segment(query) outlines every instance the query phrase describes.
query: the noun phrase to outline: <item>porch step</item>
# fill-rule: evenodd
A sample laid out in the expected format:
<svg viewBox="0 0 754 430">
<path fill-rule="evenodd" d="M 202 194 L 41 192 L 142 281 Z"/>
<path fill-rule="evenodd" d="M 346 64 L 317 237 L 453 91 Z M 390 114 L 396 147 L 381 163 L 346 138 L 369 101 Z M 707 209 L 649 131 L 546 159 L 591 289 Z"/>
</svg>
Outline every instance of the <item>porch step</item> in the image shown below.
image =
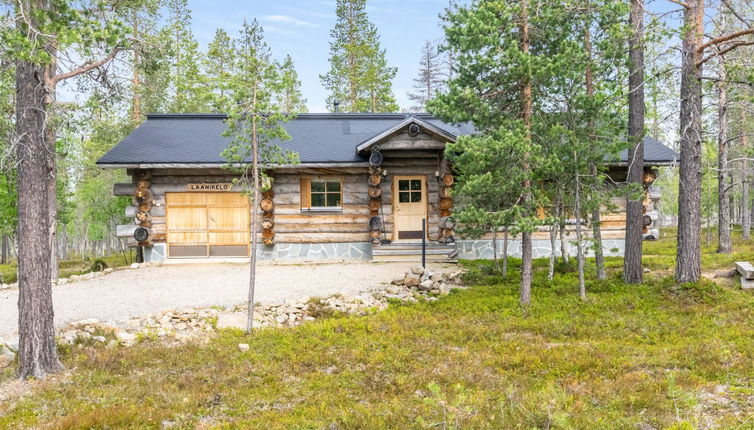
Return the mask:
<svg viewBox="0 0 754 430">
<path fill-rule="evenodd" d="M 421 262 L 422 248 L 421 242 L 396 242 L 394 243 L 373 246 L 372 254 L 373 254 L 372 261 L 387 262 L 394 261 L 398 262 L 409 261 Z M 457 254 L 456 245 L 429 243 L 426 246 L 426 260 L 436 262 L 456 262 L 455 258 Z"/>
</svg>

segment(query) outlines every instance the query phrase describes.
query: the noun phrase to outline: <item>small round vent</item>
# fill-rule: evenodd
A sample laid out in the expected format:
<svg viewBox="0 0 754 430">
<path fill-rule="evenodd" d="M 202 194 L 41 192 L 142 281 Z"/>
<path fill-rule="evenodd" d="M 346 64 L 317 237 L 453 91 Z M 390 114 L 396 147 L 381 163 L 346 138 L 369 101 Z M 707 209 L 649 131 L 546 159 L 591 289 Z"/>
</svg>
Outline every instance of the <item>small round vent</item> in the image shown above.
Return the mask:
<svg viewBox="0 0 754 430">
<path fill-rule="evenodd" d="M 421 132 L 421 127 L 418 125 L 413 123 L 409 125 L 408 130 L 408 134 L 413 137 L 418 136 Z"/>
</svg>

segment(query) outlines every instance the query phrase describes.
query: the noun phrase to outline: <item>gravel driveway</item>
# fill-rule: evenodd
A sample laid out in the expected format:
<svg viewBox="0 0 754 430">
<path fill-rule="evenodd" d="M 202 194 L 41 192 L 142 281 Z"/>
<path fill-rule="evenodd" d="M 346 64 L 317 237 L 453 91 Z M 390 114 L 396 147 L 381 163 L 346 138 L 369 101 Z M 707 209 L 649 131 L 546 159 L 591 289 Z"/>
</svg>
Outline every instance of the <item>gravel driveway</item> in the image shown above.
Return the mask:
<svg viewBox="0 0 754 430">
<path fill-rule="evenodd" d="M 96 318 L 103 321 L 121 321 L 133 317 L 140 317 L 171 309 L 176 310 L 217 305 L 228 306 L 244 302 L 248 292 L 248 264 L 205 264 L 169 265 L 136 269 L 119 270 L 104 276 L 53 287 L 53 300 L 56 326 L 88 318 Z M 258 280 L 256 288 L 256 301 L 277 303 L 296 300 L 310 296 L 324 297 L 338 293 L 353 294 L 371 289 L 386 283 L 410 268 L 413 263 L 340 263 L 336 264 L 280 265 L 262 265 L 258 267 Z M 17 332 L 17 311 L 18 289 L 0 290 L 0 338 L 8 337 Z"/>
</svg>

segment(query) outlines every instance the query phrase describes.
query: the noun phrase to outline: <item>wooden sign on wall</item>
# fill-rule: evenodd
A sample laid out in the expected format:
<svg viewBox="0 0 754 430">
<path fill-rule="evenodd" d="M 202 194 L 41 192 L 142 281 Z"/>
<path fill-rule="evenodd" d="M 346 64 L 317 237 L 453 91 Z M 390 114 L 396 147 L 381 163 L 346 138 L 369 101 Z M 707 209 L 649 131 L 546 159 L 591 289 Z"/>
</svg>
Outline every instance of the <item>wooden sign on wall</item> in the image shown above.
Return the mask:
<svg viewBox="0 0 754 430">
<path fill-rule="evenodd" d="M 233 183 L 190 183 L 186 185 L 188 191 L 196 191 L 219 192 L 223 192 L 232 191 Z"/>
</svg>

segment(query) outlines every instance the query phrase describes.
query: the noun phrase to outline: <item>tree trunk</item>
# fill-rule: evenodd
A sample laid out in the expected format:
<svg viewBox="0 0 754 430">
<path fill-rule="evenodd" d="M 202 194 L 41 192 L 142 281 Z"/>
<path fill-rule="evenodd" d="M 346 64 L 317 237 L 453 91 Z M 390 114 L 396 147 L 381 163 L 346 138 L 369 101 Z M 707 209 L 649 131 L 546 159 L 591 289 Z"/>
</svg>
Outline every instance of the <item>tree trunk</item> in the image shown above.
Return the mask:
<svg viewBox="0 0 754 430">
<path fill-rule="evenodd" d="M 527 230 L 522 233 L 522 256 L 520 301 L 521 305 L 526 306 L 530 305 L 531 301 L 532 267 L 532 234 Z M 522 118 L 526 133 L 526 144 L 530 145 L 532 141 L 531 121 L 532 113 L 532 91 L 531 76 L 525 76 L 522 91 Z M 528 56 L 529 50 L 528 0 L 521 0 L 521 21 L 520 25 L 521 35 L 521 50 L 524 56 Z M 529 154 L 525 151 L 523 159 L 523 170 L 525 176 L 523 186 L 523 204 L 526 208 L 531 199 L 531 182 L 528 176 L 530 168 L 529 163 Z"/>
<path fill-rule="evenodd" d="M 508 269 L 508 242 L 509 238 L 508 227 L 505 225 L 503 235 L 503 254 L 502 277 L 507 279 Z"/>
<path fill-rule="evenodd" d="M 493 227 L 492 230 L 492 238 L 493 256 L 493 260 L 497 271 L 500 272 L 501 270 L 497 254 L 497 243 L 496 245 L 497 237 L 497 227 Z"/>
<path fill-rule="evenodd" d="M 731 235 L 731 213 L 732 205 L 730 204 L 729 193 L 731 189 L 729 186 L 729 164 L 728 117 L 727 111 L 728 107 L 727 92 L 727 85 L 723 82 L 717 83 L 718 97 L 718 190 L 718 253 L 728 254 L 732 252 Z M 719 74 L 721 80 L 727 79 L 725 65 L 721 63 Z"/>
<path fill-rule="evenodd" d="M 741 172 L 742 176 L 742 204 L 741 208 L 742 226 L 742 235 L 743 239 L 750 239 L 751 223 L 751 215 L 748 209 L 750 196 L 749 182 L 751 178 L 750 165 L 749 160 L 743 160 Z M 748 136 L 746 135 L 747 131 L 743 127 L 745 123 L 745 112 L 742 108 L 741 113 L 741 120 L 742 128 L 741 147 L 744 151 L 749 151 Z"/>
<path fill-rule="evenodd" d="M 683 34 L 681 75 L 680 126 L 679 202 L 679 212 L 675 280 L 680 283 L 697 281 L 701 273 L 701 246 L 700 242 L 702 133 L 702 91 L 701 74 L 702 66 L 697 64 L 702 55 L 696 51 L 700 44 L 704 33 L 703 18 L 704 4 L 703 0 L 687 0 L 684 10 L 684 26 L 687 30 Z"/>
<path fill-rule="evenodd" d="M 56 128 L 54 122 L 54 116 L 49 108 L 46 113 L 46 117 L 44 126 L 47 161 L 49 166 L 49 174 L 47 180 L 48 215 L 49 219 L 50 262 L 51 280 L 57 280 L 59 271 L 58 266 L 57 237 L 57 172 L 56 149 Z M 56 74 L 56 65 L 57 49 L 55 43 L 50 43 L 48 49 L 51 59 L 51 63 L 47 65 L 45 73 L 45 78 L 50 78 Z M 56 90 L 56 85 L 48 85 L 48 99 L 46 102 L 48 107 L 55 102 Z"/>
<path fill-rule="evenodd" d="M 43 378 L 62 369 L 56 350 L 51 284 L 51 254 L 48 180 L 51 175 L 45 129 L 49 96 L 44 80 L 45 68 L 26 61 L 18 61 L 16 68 L 16 134 L 19 138 L 17 149 L 18 235 L 19 333 L 19 360 L 18 375 L 23 378 Z"/>
<path fill-rule="evenodd" d="M 550 227 L 550 233 L 549 231 L 551 250 L 549 259 L 548 272 L 548 280 L 553 280 L 555 267 L 556 257 L 557 229 L 558 225 L 556 220 Z"/>
<path fill-rule="evenodd" d="M 584 276 L 584 257 L 582 231 L 581 218 L 581 193 L 580 186 L 581 188 L 578 172 L 578 161 L 577 164 L 577 169 L 575 181 L 575 206 L 574 206 L 576 226 L 577 248 L 577 259 L 579 288 L 579 295 L 582 300 L 586 299 L 586 292 Z M 574 160 L 577 161 L 577 156 L 574 152 Z"/>
<path fill-rule="evenodd" d="M 247 333 L 251 333 L 253 329 L 254 297 L 255 291 L 257 252 L 258 240 L 259 214 L 258 205 L 260 192 L 259 167 L 259 143 L 257 133 L 257 119 L 258 113 L 254 112 L 251 117 L 252 121 L 252 171 L 253 191 L 252 212 L 251 235 L 250 266 L 250 272 L 248 298 Z M 253 91 L 252 100 L 252 105 L 256 110 L 257 104 L 257 87 L 255 86 Z"/>
<path fill-rule="evenodd" d="M 643 22 L 644 0 L 631 0 L 630 22 L 631 34 L 629 41 L 629 89 L 628 104 L 629 108 L 628 133 L 631 144 L 628 154 L 628 183 L 643 186 L 644 145 L 643 147 L 645 110 L 644 99 L 644 26 Z M 643 208 L 642 199 L 629 199 L 627 200 L 626 217 L 626 230 L 623 271 L 623 281 L 629 284 L 637 284 L 643 281 L 642 257 L 643 223 Z"/>
<path fill-rule="evenodd" d="M 0 264 L 8 264 L 9 258 L 9 242 L 7 234 L 3 234 L 2 237 L 2 241 L 0 255 Z"/>
<path fill-rule="evenodd" d="M 565 207 L 561 205 L 561 217 L 559 225 L 560 236 L 561 259 L 564 264 L 568 264 L 570 259 L 569 247 L 566 235 L 566 224 L 565 220 L 566 214 Z"/>
<path fill-rule="evenodd" d="M 606 277 L 604 265 L 604 256 L 602 246 L 602 239 L 600 227 L 600 207 L 596 190 L 594 190 L 592 200 L 596 205 L 592 212 L 592 218 L 591 220 L 594 246 L 596 275 L 598 280 L 604 280 Z M 591 63 L 592 59 L 589 0 L 586 3 L 587 8 L 586 12 L 587 18 L 584 28 L 585 48 L 589 61 L 586 66 L 585 79 L 587 96 L 590 98 L 594 97 L 593 75 Z M 589 141 L 592 146 L 596 146 L 596 141 L 594 121 L 591 117 L 588 124 L 589 130 Z M 590 173 L 596 183 L 597 175 L 597 167 L 593 158 L 590 162 Z M 599 187 L 599 184 L 594 185 Z"/>
<path fill-rule="evenodd" d="M 61 234 L 59 235 L 58 252 L 58 256 L 59 260 L 68 260 L 68 241 L 67 230 L 65 226 L 61 229 Z"/>
</svg>

